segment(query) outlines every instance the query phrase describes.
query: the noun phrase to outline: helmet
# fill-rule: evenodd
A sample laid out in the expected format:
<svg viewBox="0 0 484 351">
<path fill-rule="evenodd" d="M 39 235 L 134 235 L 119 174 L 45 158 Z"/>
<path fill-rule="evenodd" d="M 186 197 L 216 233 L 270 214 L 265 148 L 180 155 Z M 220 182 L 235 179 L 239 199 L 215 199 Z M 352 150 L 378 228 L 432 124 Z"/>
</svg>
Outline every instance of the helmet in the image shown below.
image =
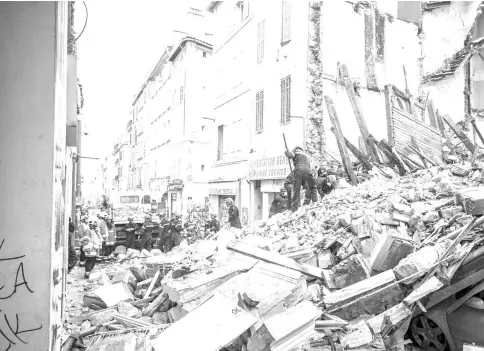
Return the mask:
<svg viewBox="0 0 484 351">
<path fill-rule="evenodd" d="M 293 152 L 296 152 L 298 150 L 303 151 L 303 148 L 299 146 L 295 146 L 297 147 L 294 147 Z"/>
<path fill-rule="evenodd" d="M 127 218 L 129 222 L 131 219 L 131 221 L 135 219 L 131 216 L 130 216 Z"/>
</svg>

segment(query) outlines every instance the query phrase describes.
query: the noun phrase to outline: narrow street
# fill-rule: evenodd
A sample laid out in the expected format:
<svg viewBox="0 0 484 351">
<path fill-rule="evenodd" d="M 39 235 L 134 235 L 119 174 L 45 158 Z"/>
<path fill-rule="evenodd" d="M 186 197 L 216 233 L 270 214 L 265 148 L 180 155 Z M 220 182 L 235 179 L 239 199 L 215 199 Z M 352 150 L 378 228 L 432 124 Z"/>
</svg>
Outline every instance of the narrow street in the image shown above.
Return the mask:
<svg viewBox="0 0 484 351">
<path fill-rule="evenodd" d="M 0 307 L 0 351 L 384 351 L 484 351 L 484 1 L 202 1 L 182 0 L 174 2 L 0 1 Z"/>
</svg>

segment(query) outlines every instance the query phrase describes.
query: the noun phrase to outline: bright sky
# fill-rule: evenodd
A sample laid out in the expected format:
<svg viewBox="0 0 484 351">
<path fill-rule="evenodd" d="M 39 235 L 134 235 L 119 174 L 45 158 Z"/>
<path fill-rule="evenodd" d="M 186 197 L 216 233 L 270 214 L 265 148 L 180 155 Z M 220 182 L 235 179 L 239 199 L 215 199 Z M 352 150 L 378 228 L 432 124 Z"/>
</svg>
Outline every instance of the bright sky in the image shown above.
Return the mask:
<svg viewBox="0 0 484 351">
<path fill-rule="evenodd" d="M 190 1 L 130 1 L 112 2 L 86 1 L 88 12 L 88 21 L 84 32 L 78 41 L 78 75 L 83 88 L 85 103 L 83 113 L 84 124 L 90 134 L 82 139 L 82 156 L 105 158 L 112 149 L 112 145 L 119 134 L 125 130 L 133 100 L 149 72 L 153 68 L 164 49 L 173 39 L 173 29 L 180 29 L 180 22 L 184 17 Z M 75 13 L 75 27 L 78 36 L 86 20 L 86 11 L 82 2 L 76 2 Z M 82 173 L 85 180 L 89 179 L 101 161 L 84 160 Z"/>
</svg>

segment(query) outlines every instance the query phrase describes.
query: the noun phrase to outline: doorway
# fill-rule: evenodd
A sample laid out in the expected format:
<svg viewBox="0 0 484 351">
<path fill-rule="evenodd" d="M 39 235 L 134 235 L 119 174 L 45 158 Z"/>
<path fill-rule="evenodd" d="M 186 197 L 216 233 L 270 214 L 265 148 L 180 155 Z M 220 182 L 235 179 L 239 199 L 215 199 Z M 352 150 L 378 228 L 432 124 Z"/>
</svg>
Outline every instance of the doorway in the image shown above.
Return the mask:
<svg viewBox="0 0 484 351">
<path fill-rule="evenodd" d="M 254 219 L 255 221 L 262 220 L 263 208 L 263 197 L 261 189 L 261 182 L 260 180 L 256 180 L 254 186 Z"/>
</svg>

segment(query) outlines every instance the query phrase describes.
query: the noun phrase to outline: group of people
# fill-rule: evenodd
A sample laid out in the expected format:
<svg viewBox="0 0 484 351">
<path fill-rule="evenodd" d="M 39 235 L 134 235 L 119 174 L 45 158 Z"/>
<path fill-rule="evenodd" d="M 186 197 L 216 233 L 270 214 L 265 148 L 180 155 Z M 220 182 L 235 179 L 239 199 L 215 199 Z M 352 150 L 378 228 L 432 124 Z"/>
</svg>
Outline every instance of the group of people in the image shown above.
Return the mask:
<svg viewBox="0 0 484 351">
<path fill-rule="evenodd" d="M 296 211 L 300 205 L 300 195 L 301 187 L 305 188 L 305 197 L 303 205 L 307 205 L 313 202 L 317 202 L 319 197 L 323 197 L 334 189 L 336 183 L 336 179 L 335 175 L 328 174 L 328 172 L 321 167 L 315 172 L 311 169 L 310 160 L 310 156 L 305 153 L 301 147 L 295 147 L 292 152 L 286 151 L 285 154 L 293 163 L 295 169 L 288 175 L 280 192 L 272 202 L 269 212 L 269 218 L 278 213 L 284 212 L 286 210 Z"/>
<path fill-rule="evenodd" d="M 155 223 L 152 218 L 148 213 L 144 218 L 144 222 L 138 225 L 134 223 L 134 219 L 132 217 L 128 218 L 128 224 L 125 225 L 124 229 L 126 232 L 126 248 L 134 248 L 134 243 L 136 235 L 140 235 L 141 241 L 140 250 L 146 249 L 147 250 L 151 250 L 152 244 L 153 231 L 158 230 L 160 231 L 160 236 L 154 245 L 162 251 L 166 253 L 176 246 L 180 245 L 181 241 L 183 227 L 182 226 L 180 217 L 176 215 L 169 221 L 165 218 L 163 214 L 159 215 L 160 219 L 160 223 Z"/>
</svg>

